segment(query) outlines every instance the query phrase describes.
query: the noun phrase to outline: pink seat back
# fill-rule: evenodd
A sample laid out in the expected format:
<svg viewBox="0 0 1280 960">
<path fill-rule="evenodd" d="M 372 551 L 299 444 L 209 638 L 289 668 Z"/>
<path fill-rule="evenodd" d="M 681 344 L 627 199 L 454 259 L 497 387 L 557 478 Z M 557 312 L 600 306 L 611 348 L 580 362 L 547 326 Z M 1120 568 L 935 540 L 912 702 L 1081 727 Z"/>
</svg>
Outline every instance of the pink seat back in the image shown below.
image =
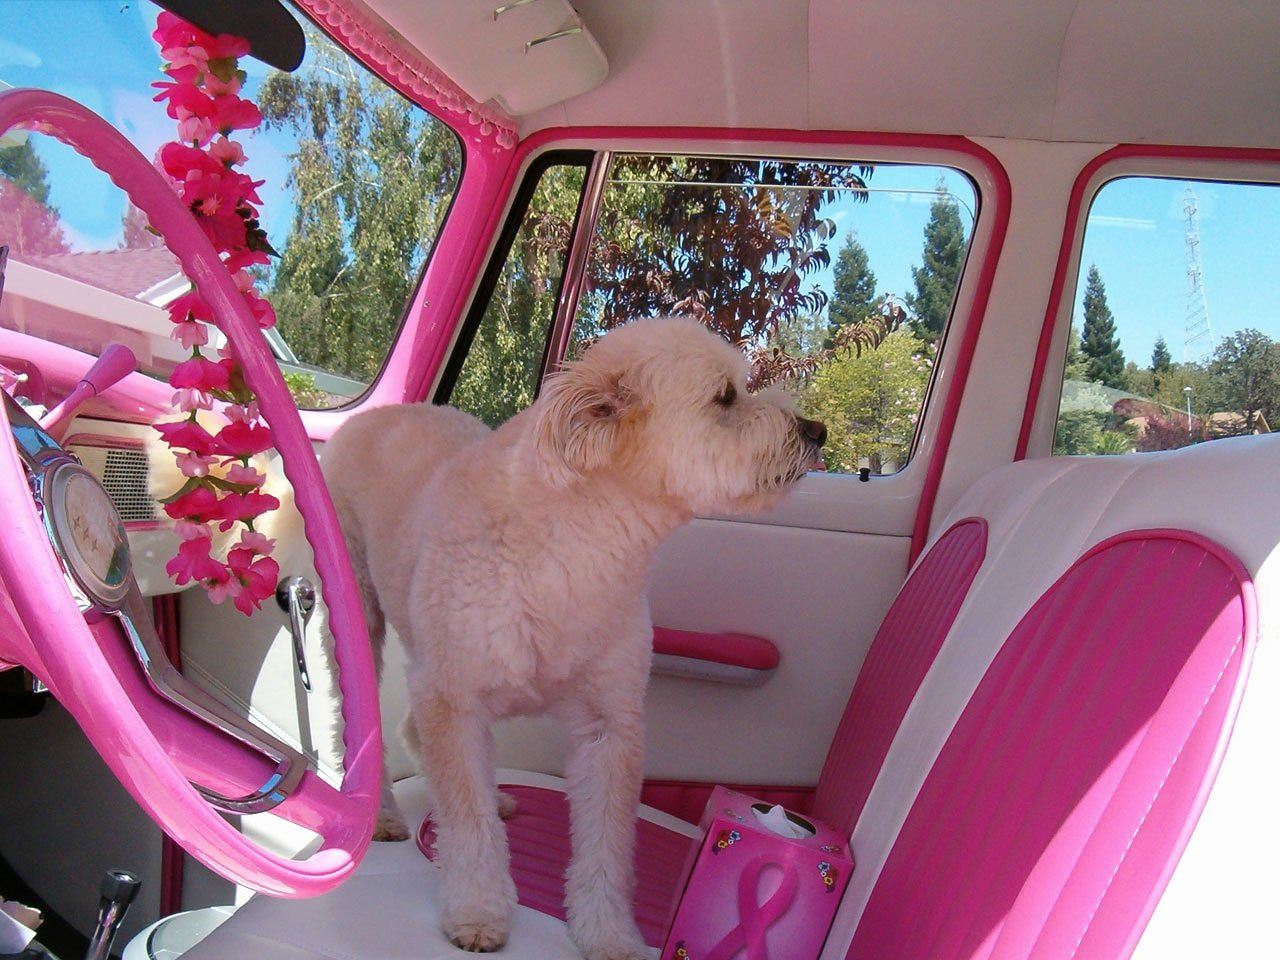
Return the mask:
<svg viewBox="0 0 1280 960">
<path fill-rule="evenodd" d="M 935 760 L 876 881 L 846 956 L 850 958 L 929 960 L 1124 957 L 1130 955 L 1195 823 L 1225 745 L 1253 644 L 1255 628 L 1251 581 L 1238 562 L 1216 545 L 1192 533 L 1148 531 L 1114 536 L 1086 553 L 1033 605 L 1000 648 Z"/>
<path fill-rule="evenodd" d="M 903 717 L 950 628 L 987 551 L 987 523 L 981 519 L 964 519 L 951 526 L 931 547 L 908 577 L 874 638 L 849 699 L 822 770 L 812 809 L 814 816 L 847 834 L 851 833 Z"/>
</svg>

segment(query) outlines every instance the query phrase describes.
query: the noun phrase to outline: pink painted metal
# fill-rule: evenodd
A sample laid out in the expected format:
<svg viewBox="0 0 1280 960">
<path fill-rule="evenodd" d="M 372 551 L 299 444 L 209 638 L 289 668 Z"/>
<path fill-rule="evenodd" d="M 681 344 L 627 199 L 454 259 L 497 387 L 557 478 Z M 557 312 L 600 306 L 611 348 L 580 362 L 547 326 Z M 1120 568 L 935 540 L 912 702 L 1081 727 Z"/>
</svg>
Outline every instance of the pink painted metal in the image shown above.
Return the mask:
<svg viewBox="0 0 1280 960">
<path fill-rule="evenodd" d="M 41 396 L 32 398 L 48 407 L 74 388 L 95 358 L 71 347 L 0 327 L 0 356 L 15 356 L 27 361 L 40 378 L 42 385 Z M 132 376 L 116 383 L 85 403 L 82 412 L 88 414 L 99 412 L 109 417 L 137 423 L 150 423 L 160 416 L 173 412 L 170 404 L 173 388 L 148 376 Z"/>
<path fill-rule="evenodd" d="M 100 357 L 81 378 L 64 399 L 41 419 L 40 426 L 52 436 L 60 441 L 71 418 L 84 403 L 110 388 L 114 384 L 134 372 L 137 366 L 137 358 L 128 347 L 118 343 L 110 343 L 104 348 Z"/>
<path fill-rule="evenodd" d="M 1042 595 L 1005 642 L 942 748 L 879 875 L 847 956 L 880 960 L 1053 960 L 1063 958 L 1119 960 L 1130 955 L 1195 825 L 1225 749 L 1255 644 L 1256 612 L 1251 581 L 1236 559 L 1199 535 L 1156 529 L 1119 535 L 1093 548 Z"/>
<path fill-rule="evenodd" d="M 968 518 L 953 525 L 933 545 L 907 579 L 881 625 L 863 663 L 823 767 L 812 809 L 815 816 L 841 829 L 846 835 L 852 832 L 903 717 L 949 630 L 986 553 L 987 523 L 979 518 Z"/>
<path fill-rule="evenodd" d="M 218 873 L 261 891 L 282 896 L 311 896 L 333 888 L 353 871 L 368 845 L 379 794 L 381 747 L 376 681 L 356 588 L 335 515 L 308 438 L 268 349 L 233 282 L 199 227 L 162 177 L 110 126 L 74 102 L 43 91 L 19 90 L 0 93 L 0 131 L 18 127 L 49 133 L 81 152 L 114 180 L 165 237 L 236 346 L 247 379 L 257 393 L 303 515 L 324 587 L 337 646 L 346 746 L 345 775 L 340 792 L 308 772 L 295 795 L 276 811 L 320 833 L 323 847 L 304 861 L 291 861 L 252 844 L 201 799 L 188 782 L 188 776 L 211 786 L 263 783 L 263 759 L 155 697 L 117 636 L 96 643 L 70 598 L 31 499 L 12 443 L 0 443 L 0 509 L 14 526 L 0 542 L 0 569 L 6 590 L 0 606 L 0 658 L 25 665 L 49 685 L 140 805 L 192 854 Z M 0 411 L 0 432 L 9 428 Z"/>
</svg>

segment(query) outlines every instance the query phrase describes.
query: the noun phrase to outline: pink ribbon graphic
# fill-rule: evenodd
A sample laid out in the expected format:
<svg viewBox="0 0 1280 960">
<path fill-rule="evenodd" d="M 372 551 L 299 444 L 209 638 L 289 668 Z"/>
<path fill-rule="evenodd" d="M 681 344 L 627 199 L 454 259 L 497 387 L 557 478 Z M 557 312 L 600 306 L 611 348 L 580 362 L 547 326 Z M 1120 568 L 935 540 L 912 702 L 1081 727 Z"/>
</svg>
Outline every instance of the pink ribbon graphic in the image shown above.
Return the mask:
<svg viewBox="0 0 1280 960">
<path fill-rule="evenodd" d="M 745 948 L 747 960 L 769 960 L 765 937 L 766 930 L 785 914 L 793 901 L 798 887 L 798 880 L 794 871 L 762 855 L 748 862 L 740 875 L 738 887 L 738 904 L 739 924 L 730 930 L 705 956 L 705 960 L 730 960 Z M 764 903 L 758 902 L 761 877 L 767 866 L 774 866 L 783 871 L 782 883 Z"/>
</svg>

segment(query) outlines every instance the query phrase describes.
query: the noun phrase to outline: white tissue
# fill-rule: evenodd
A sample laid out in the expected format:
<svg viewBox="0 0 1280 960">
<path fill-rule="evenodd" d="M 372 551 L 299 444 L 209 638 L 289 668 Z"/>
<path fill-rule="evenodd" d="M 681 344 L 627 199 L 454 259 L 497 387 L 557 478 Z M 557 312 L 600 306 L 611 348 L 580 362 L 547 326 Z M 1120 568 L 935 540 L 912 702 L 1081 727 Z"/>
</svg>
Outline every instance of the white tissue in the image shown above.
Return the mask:
<svg viewBox="0 0 1280 960">
<path fill-rule="evenodd" d="M 24 917 L 30 909 L 16 903 L 0 901 L 0 954 L 21 953 L 35 937 L 35 931 L 10 915 L 10 910 L 23 911 Z"/>
<path fill-rule="evenodd" d="M 772 832 L 780 836 L 792 839 L 806 839 L 814 833 L 788 817 L 784 808 L 780 805 L 771 806 L 762 812 L 757 804 L 753 809 L 754 816 L 761 824 Z"/>
</svg>

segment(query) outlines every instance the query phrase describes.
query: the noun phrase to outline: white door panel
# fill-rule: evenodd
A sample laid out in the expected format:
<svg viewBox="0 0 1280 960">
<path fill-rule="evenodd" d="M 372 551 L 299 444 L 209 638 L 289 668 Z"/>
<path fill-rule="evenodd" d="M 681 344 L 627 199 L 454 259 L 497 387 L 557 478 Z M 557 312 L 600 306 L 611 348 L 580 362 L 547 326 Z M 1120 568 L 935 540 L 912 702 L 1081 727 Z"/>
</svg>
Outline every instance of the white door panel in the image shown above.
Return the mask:
<svg viewBox="0 0 1280 960">
<path fill-rule="evenodd" d="M 833 733 L 867 648 L 906 572 L 910 538 L 835 532 L 751 523 L 699 520 L 680 531 L 660 549 L 652 582 L 651 603 L 655 624 L 683 629 L 748 633 L 770 638 L 779 648 L 782 660 L 773 676 L 761 686 L 753 688 L 655 675 L 648 692 L 646 776 L 663 779 L 805 785 L 815 783 Z"/>
<path fill-rule="evenodd" d="M 646 705 L 646 778 L 804 785 L 815 783 L 828 745 L 867 648 L 906 571 L 910 537 L 841 533 L 759 523 L 701 519 L 678 531 L 659 551 L 650 585 L 654 624 L 678 629 L 756 634 L 772 640 L 782 652 L 778 669 L 762 686 L 754 687 L 658 675 L 651 679 Z M 562 774 L 563 738 L 554 720 L 522 718 L 497 724 L 498 765 Z M 388 720 L 402 712 L 403 687 L 389 669 L 382 697 Z"/>
</svg>

